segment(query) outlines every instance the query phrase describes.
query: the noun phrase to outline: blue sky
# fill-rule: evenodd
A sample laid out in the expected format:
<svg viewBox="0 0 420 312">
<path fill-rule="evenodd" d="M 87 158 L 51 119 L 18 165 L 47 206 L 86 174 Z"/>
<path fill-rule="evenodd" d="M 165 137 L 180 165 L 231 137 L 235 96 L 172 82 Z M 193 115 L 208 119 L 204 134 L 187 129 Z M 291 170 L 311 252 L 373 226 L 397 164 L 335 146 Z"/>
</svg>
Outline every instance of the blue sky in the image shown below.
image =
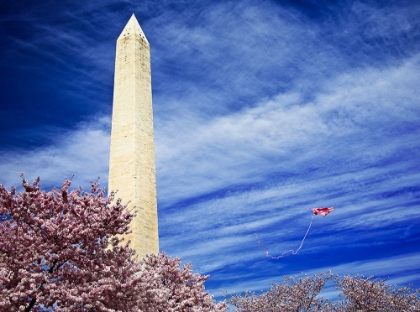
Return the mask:
<svg viewBox="0 0 420 312">
<path fill-rule="evenodd" d="M 220 288 L 232 291 L 268 289 L 271 282 L 281 281 L 281 275 L 312 274 L 331 270 L 339 274 L 364 274 L 387 278 L 391 284 L 420 286 L 420 102 L 420 6 L 417 1 L 278 1 L 270 0 L 218 1 L 61 1 L 41 1 L 4 1 L 0 3 L 0 31 L 2 39 L 0 53 L 0 182 L 8 187 L 20 184 L 19 173 L 24 171 L 28 180 L 40 175 L 45 189 L 60 185 L 65 177 L 75 175 L 73 185 L 87 186 L 89 181 L 100 175 L 103 187 L 107 182 L 115 41 L 134 12 L 151 45 L 160 243 L 161 249 L 192 264 L 197 272 L 211 275 L 206 287 L 218 297 Z M 310 221 L 309 207 L 336 206 L 336 211 L 324 218 L 316 217 L 303 247 L 298 254 L 275 260 L 265 258 L 265 251 L 255 242 L 255 232 L 274 255 L 298 247 Z"/>
</svg>

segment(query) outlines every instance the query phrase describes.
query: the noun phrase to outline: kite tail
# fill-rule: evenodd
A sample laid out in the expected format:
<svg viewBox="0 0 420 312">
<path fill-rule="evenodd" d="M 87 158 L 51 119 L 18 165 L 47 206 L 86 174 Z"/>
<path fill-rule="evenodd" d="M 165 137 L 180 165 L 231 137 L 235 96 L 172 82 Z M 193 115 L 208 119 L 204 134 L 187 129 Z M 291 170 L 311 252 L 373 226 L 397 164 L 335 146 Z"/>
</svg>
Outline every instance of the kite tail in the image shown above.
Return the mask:
<svg viewBox="0 0 420 312">
<path fill-rule="evenodd" d="M 284 252 L 279 256 L 273 256 L 269 254 L 269 252 L 268 248 L 264 245 L 262 245 L 258 238 L 258 234 L 256 233 L 255 232 L 257 243 L 266 250 L 266 257 L 268 257 L 274 259 L 278 259 L 284 257 L 286 254 L 291 253 L 295 256 L 302 247 L 312 225 L 313 219 L 315 215 L 312 215 L 309 226 L 302 240 L 300 245 L 296 251 L 292 250 L 289 250 Z"/>
</svg>

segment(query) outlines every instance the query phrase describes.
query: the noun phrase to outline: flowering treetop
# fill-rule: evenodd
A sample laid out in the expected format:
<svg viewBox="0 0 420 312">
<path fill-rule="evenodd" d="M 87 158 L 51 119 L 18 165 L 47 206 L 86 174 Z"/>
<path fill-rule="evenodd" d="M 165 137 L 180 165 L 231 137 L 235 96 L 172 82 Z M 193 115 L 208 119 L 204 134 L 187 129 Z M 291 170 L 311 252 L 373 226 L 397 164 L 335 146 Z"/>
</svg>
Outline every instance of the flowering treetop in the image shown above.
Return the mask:
<svg viewBox="0 0 420 312">
<path fill-rule="evenodd" d="M 135 215 L 121 204 L 121 200 L 114 201 L 114 192 L 107 198 L 104 189 L 99 188 L 99 183 L 91 183 L 90 193 L 80 188 L 69 191 L 71 181 L 67 179 L 61 188 L 46 192 L 41 190 L 39 178 L 30 184 L 23 177 L 24 192 L 16 192 L 15 188 L 7 189 L 0 184 L 0 215 L 8 217 L 0 221 L 0 311 L 40 311 L 45 308 L 76 311 L 137 311 L 140 307 L 144 311 L 226 311 L 226 303 L 216 305 L 210 295 L 204 291 L 203 283 L 207 278 L 192 273 L 190 267 L 179 268 L 179 259 L 171 259 L 165 255 L 152 255 L 139 262 L 134 256 L 134 250 L 129 247 L 129 242 L 122 246 L 122 235 L 130 233 L 129 224 Z"/>
</svg>

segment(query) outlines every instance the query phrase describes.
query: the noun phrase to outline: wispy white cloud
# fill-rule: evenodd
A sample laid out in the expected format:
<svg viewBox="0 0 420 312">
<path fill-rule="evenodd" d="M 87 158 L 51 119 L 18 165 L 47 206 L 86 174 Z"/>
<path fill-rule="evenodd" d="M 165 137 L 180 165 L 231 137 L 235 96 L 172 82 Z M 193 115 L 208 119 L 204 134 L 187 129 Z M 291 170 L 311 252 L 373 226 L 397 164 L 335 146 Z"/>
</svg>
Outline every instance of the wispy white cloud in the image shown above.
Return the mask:
<svg viewBox="0 0 420 312">
<path fill-rule="evenodd" d="M 157 129 L 157 159 L 161 196 L 167 200 L 172 197 L 180 198 L 203 192 L 207 189 L 221 188 L 232 183 L 254 182 L 265 178 L 268 173 L 285 168 L 298 171 L 297 167 L 308 166 L 312 160 L 317 165 L 326 165 L 319 162 L 354 162 L 358 166 L 368 163 L 372 164 L 391 155 L 401 149 L 410 148 L 417 138 L 415 134 L 406 133 L 404 137 L 391 135 L 396 127 L 409 127 L 416 122 L 416 117 L 420 114 L 417 103 L 418 92 L 414 85 L 419 77 L 418 57 L 415 57 L 398 66 L 386 69 L 349 72 L 332 80 L 326 80 L 323 87 L 312 101 L 305 101 L 304 96 L 294 93 L 280 95 L 239 112 L 212 119 L 210 122 L 193 124 L 189 118 L 184 125 L 182 118 L 174 118 L 168 126 Z M 175 174 L 177 180 L 183 183 L 173 183 L 170 174 Z M 372 144 L 376 144 L 375 151 L 369 148 Z"/>
<path fill-rule="evenodd" d="M 2 184 L 8 187 L 21 185 L 19 175 L 22 171 L 28 180 L 32 180 L 39 176 L 41 177 L 41 183 L 45 189 L 61 185 L 65 177 L 71 178 L 74 174 L 73 182 L 73 186 L 88 186 L 90 180 L 95 181 L 100 175 L 100 182 L 103 186 L 107 186 L 110 134 L 109 128 L 110 124 L 110 117 L 102 117 L 89 124 L 84 123 L 80 124 L 77 130 L 66 133 L 55 134 L 55 144 L 48 147 L 25 151 L 23 150 L 16 152 L 5 153 L 0 156 L 0 172 L 2 172 Z"/>
</svg>

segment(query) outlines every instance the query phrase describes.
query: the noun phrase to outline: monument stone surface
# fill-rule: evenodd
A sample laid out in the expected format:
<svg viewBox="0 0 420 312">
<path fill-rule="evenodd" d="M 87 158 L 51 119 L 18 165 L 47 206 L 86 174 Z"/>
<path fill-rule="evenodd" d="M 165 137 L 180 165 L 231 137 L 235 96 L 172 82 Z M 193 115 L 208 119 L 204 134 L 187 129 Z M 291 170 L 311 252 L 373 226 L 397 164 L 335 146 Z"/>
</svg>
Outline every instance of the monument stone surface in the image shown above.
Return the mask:
<svg viewBox="0 0 420 312">
<path fill-rule="evenodd" d="M 112 191 L 118 191 L 116 198 L 122 198 L 123 205 L 130 201 L 128 206 L 130 210 L 134 208 L 138 211 L 136 217 L 130 224 L 132 231 L 124 240 L 131 239 L 131 248 L 136 249 L 136 254 L 141 258 L 147 254 L 159 252 L 158 225 L 156 194 L 156 180 L 154 150 L 154 141 L 150 60 L 150 46 L 137 20 L 133 14 L 117 40 L 116 53 L 113 102 L 111 141 L 108 188 Z"/>
</svg>

